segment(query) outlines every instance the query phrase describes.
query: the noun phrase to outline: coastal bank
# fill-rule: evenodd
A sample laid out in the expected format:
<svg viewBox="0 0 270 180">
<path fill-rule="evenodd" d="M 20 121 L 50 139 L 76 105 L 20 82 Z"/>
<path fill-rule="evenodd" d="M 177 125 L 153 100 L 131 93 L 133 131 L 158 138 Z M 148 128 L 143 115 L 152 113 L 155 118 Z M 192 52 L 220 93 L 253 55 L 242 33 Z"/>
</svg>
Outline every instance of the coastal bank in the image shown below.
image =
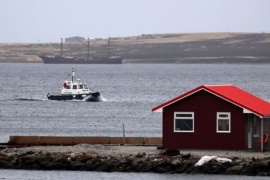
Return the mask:
<svg viewBox="0 0 270 180">
<path fill-rule="evenodd" d="M 248 175 L 257 176 L 270 176 L 270 156 L 269 152 L 261 153 L 262 152 L 214 151 L 198 151 L 190 150 L 180 151 L 175 149 L 165 150 L 159 149 L 154 146 L 121 146 L 80 144 L 79 144 L 72 146 L 38 146 L 15 148 L 5 148 L 0 151 L 0 168 L 5 169 L 45 170 L 69 170 L 86 171 L 109 172 L 140 172 L 163 173 L 189 173 L 196 174 L 200 173 L 207 174 Z M 214 155 L 225 157 L 231 159 L 231 162 L 219 162 L 213 159 L 200 166 L 194 166 L 201 158 L 203 154 Z"/>
</svg>

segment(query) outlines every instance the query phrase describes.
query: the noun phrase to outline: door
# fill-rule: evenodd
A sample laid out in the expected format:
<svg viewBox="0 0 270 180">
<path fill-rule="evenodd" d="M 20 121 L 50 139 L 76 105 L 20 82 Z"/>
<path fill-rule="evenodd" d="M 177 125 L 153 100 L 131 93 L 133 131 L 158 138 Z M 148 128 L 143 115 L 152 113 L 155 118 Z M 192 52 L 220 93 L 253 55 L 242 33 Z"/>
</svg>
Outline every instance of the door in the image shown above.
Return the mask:
<svg viewBox="0 0 270 180">
<path fill-rule="evenodd" d="M 251 114 L 249 114 L 248 117 L 248 148 L 251 149 L 252 147 L 252 119 L 253 119 Z"/>
</svg>

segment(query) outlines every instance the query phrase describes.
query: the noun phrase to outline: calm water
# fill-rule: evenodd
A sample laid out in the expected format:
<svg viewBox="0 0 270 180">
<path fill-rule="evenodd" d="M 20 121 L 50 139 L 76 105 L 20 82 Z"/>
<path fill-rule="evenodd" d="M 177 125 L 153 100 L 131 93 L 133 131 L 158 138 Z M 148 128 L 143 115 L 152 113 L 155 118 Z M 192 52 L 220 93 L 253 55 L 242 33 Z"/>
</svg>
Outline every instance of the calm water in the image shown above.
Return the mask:
<svg viewBox="0 0 270 180">
<path fill-rule="evenodd" d="M 234 84 L 264 99 L 270 101 L 270 95 L 269 91 L 270 83 L 270 65 L 229 65 L 225 64 L 215 65 L 194 65 L 182 64 L 176 65 L 172 64 L 168 65 L 136 64 L 108 65 L 55 65 L 33 64 L 10 64 L 0 64 L 1 69 L 0 74 L 0 120 L 0 142 L 7 142 L 10 135 L 46 135 L 81 136 L 122 136 L 122 124 L 125 124 L 126 136 L 161 136 L 162 129 L 161 120 L 161 113 L 152 113 L 151 109 L 155 106 L 202 84 Z M 73 66 L 76 70 L 76 76 L 89 85 L 92 91 L 98 91 L 102 94 L 103 100 L 102 102 L 69 101 L 65 102 L 47 100 L 47 93 L 56 93 L 60 92 L 62 80 L 69 80 L 68 74 Z M 61 172 L 55 172 L 48 175 L 54 177 L 62 178 Z M 133 178 L 137 179 L 137 175 L 121 175 L 119 177 Z M 158 175 L 159 179 L 168 179 L 167 175 Z M 0 176 L 9 172 L 1 170 Z M 43 175 L 40 179 L 45 179 L 45 172 L 41 171 Z M 157 175 L 150 175 L 151 179 L 156 179 Z M 118 174 L 114 172 L 112 175 L 118 178 Z M 25 173 L 30 171 L 17 171 L 15 172 Z M 174 179 L 174 176 L 169 176 L 169 179 Z M 197 175 L 190 178 L 196 179 Z M 94 172 L 89 174 L 96 176 Z M 148 178 L 148 175 L 141 175 L 144 176 Z M 80 174 L 84 176 L 85 172 Z"/>
<path fill-rule="evenodd" d="M 140 180 L 145 179 L 152 180 L 229 180 L 227 179 L 234 180 L 269 180 L 269 177 L 260 177 L 240 176 L 236 176 L 214 175 L 204 175 L 174 174 L 165 174 L 143 173 L 104 173 L 94 172 L 62 171 L 39 171 L 17 170 L 0 170 L 0 179 L 15 180 L 13 179 L 20 180 L 75 180 L 73 179 L 82 180 L 86 180 L 84 179 L 90 180 L 94 179 L 95 180 L 130 180 L 128 179 L 136 180 Z"/>
</svg>

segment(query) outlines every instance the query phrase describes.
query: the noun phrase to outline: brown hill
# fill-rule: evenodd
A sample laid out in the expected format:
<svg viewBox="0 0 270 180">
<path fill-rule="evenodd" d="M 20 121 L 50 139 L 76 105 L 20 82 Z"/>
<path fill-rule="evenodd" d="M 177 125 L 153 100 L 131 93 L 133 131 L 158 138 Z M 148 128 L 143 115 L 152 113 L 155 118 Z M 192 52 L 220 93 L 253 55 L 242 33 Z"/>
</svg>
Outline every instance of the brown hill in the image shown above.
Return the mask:
<svg viewBox="0 0 270 180">
<path fill-rule="evenodd" d="M 125 58 L 124 63 L 270 63 L 270 33 L 187 33 L 183 34 L 154 34 L 126 37 L 119 37 L 111 38 L 111 55 L 121 55 Z M 55 55 L 60 55 L 60 43 L 20 44 L 2 44 L 0 46 L 0 62 L 43 62 L 36 54 Z M 81 43 L 64 43 L 63 48 L 63 52 L 65 56 L 72 56 L 80 58 L 87 58 L 87 42 L 83 42 Z M 100 56 L 107 53 L 107 45 L 108 39 L 101 39 L 90 42 L 90 52 L 91 56 Z"/>
</svg>

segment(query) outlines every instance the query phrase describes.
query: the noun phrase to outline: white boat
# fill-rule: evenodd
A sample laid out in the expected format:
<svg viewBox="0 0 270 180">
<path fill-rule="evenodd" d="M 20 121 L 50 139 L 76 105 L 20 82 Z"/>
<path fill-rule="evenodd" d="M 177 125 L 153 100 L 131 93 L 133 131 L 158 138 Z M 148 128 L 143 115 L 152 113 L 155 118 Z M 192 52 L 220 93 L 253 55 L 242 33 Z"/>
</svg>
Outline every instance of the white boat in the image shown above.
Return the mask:
<svg viewBox="0 0 270 180">
<path fill-rule="evenodd" d="M 79 79 L 78 79 L 75 81 L 74 82 L 75 70 L 76 69 L 72 68 L 72 74 L 71 72 L 72 80 L 70 81 L 63 81 L 62 85 L 62 89 L 60 94 L 52 94 L 48 93 L 47 96 L 49 100 L 60 100 L 58 101 L 65 100 L 76 100 L 95 101 L 99 101 L 100 97 L 100 93 L 98 92 L 91 92 L 86 84 L 84 83 Z"/>
</svg>

